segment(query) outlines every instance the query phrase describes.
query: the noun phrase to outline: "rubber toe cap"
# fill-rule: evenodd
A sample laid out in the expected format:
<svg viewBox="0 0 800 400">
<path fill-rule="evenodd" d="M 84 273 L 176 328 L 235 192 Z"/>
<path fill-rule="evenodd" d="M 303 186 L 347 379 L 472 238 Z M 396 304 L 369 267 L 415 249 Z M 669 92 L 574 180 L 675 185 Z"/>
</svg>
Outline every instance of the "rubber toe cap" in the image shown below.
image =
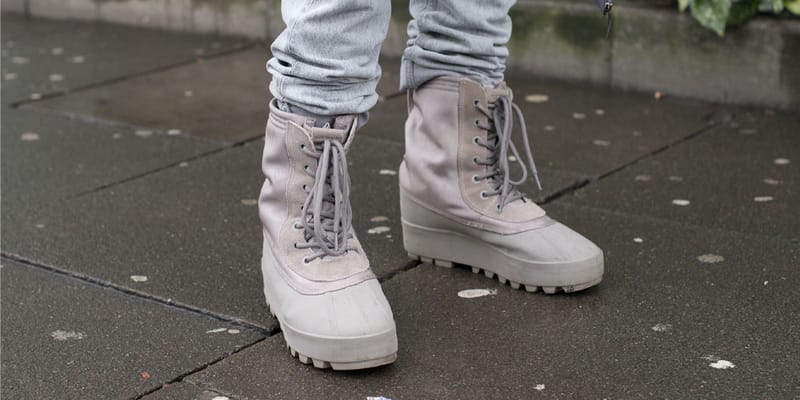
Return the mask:
<svg viewBox="0 0 800 400">
<path fill-rule="evenodd" d="M 556 222 L 545 227 L 504 237 L 498 245 L 502 245 L 503 251 L 519 259 L 543 263 L 569 263 L 598 257 L 602 257 L 602 250 L 591 241 L 563 224 Z"/>
<path fill-rule="evenodd" d="M 383 293 L 380 285 L 376 279 L 371 279 L 352 286 L 339 290 L 318 295 L 303 296 L 302 301 L 294 301 L 286 305 L 283 322 L 290 325 L 294 329 L 313 336 L 336 338 L 349 338 L 366 337 L 383 333 L 395 329 L 395 324 L 390 307 Z"/>
</svg>

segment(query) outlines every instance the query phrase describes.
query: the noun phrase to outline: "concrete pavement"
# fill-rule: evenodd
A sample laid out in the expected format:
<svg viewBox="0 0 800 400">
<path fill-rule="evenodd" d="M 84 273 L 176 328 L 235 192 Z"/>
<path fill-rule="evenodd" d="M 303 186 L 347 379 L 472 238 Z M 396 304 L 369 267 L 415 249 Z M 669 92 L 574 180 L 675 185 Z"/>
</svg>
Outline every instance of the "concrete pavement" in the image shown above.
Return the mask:
<svg viewBox="0 0 800 400">
<path fill-rule="evenodd" d="M 262 181 L 259 163 L 267 100 L 264 44 L 227 38 L 166 33 L 111 25 L 40 20 L 2 14 L 2 395 L 9 398 L 196 399 L 353 398 L 382 396 L 393 399 L 448 398 L 793 398 L 800 397 L 798 285 L 800 281 L 800 209 L 796 191 L 800 176 L 800 117 L 795 113 L 756 107 L 744 108 L 544 80 L 512 69 L 508 80 L 525 115 L 546 191 L 534 195 L 549 213 L 595 240 L 606 252 L 607 273 L 601 286 L 578 294 L 552 296 L 524 293 L 461 268 L 446 269 L 408 261 L 402 248 L 395 172 L 403 153 L 404 98 L 396 95 L 397 62 L 384 59 L 385 78 L 378 90 L 384 97 L 353 147 L 350 158 L 356 228 L 395 311 L 401 350 L 396 364 L 371 371 L 340 373 L 305 367 L 289 356 L 275 320 L 268 315 L 260 288 L 260 231 L 255 202 Z M 492 295 L 470 299 L 458 297 L 459 290 L 489 288 Z M 389 231 L 368 233 L 379 225 Z"/>
</svg>

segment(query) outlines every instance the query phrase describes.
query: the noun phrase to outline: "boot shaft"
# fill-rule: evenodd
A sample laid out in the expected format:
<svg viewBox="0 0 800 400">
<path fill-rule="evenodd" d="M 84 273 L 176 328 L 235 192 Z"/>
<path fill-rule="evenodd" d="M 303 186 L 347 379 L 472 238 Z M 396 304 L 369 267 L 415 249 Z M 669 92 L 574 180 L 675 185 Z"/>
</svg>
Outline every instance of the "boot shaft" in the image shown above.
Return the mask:
<svg viewBox="0 0 800 400">
<path fill-rule="evenodd" d="M 351 115 L 336 118 L 332 127 L 315 127 L 314 119 L 280 111 L 273 101 L 270 105 L 270 114 L 266 130 L 262 167 L 265 178 L 259 198 L 259 213 L 263 226 L 265 242 L 271 247 L 278 262 L 283 266 L 291 284 L 299 291 L 330 290 L 335 288 L 316 285 L 312 282 L 336 282 L 336 286 L 352 284 L 374 277 L 369 269 L 369 264 L 351 226 L 352 213 L 349 206 L 349 183 L 345 155 L 355 137 L 356 117 Z M 336 225 L 327 217 L 337 213 Z M 343 230 L 337 235 L 331 232 L 337 229 Z M 322 251 L 327 246 L 331 255 Z M 334 196 L 334 190 L 341 195 Z"/>
<path fill-rule="evenodd" d="M 400 185 L 404 193 L 420 204 L 465 224 L 481 229 L 502 233 L 512 233 L 535 226 L 534 220 L 545 216 L 544 210 L 537 206 L 529 199 L 521 199 L 500 205 L 499 196 L 491 195 L 497 183 L 485 178 L 491 171 L 485 162 L 500 155 L 498 151 L 492 151 L 483 145 L 491 141 L 488 129 L 494 122 L 486 112 L 496 109 L 501 98 L 507 99 L 510 105 L 513 93 L 503 84 L 494 88 L 483 86 L 471 80 L 448 77 L 440 77 L 408 93 L 409 116 L 405 126 L 406 152 L 400 175 Z"/>
</svg>

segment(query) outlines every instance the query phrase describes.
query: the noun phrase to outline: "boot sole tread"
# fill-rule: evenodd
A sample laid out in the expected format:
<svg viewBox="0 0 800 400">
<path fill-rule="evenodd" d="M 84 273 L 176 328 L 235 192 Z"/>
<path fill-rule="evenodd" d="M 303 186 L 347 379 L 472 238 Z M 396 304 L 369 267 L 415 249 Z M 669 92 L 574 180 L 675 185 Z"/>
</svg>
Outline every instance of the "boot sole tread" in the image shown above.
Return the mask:
<svg viewBox="0 0 800 400">
<path fill-rule="evenodd" d="M 597 285 L 602 281 L 602 276 L 598 278 L 588 282 L 578 284 L 559 286 L 539 286 L 531 284 L 525 284 L 511 280 L 499 274 L 484 268 L 468 265 L 446 260 L 417 255 L 409 252 L 408 256 L 410 259 L 441 267 L 450 268 L 461 266 L 468 268 L 475 274 L 483 273 L 488 278 L 495 279 L 504 285 L 507 284 L 514 289 L 523 289 L 527 292 L 540 292 L 546 294 L 571 293 L 581 291 Z"/>
<path fill-rule="evenodd" d="M 291 356 L 306 365 L 312 365 L 317 369 L 348 370 L 355 370 L 372 368 L 381 366 L 391 364 L 397 359 L 397 353 L 374 359 L 350 362 L 332 362 L 310 357 L 298 351 L 289 344 L 284 336 L 284 342 Z M 281 324 L 280 320 L 277 315 L 273 312 L 269 303 L 267 302 L 268 312 Z"/>
</svg>

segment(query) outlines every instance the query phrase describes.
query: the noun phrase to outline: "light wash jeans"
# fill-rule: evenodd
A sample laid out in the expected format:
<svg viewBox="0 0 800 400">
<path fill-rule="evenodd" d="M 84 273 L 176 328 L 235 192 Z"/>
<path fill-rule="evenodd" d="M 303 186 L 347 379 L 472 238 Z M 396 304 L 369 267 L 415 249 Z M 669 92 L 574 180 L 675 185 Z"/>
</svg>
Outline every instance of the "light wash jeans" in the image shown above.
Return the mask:
<svg viewBox="0 0 800 400">
<path fill-rule="evenodd" d="M 270 90 L 283 110 L 313 116 L 332 116 L 346 114 L 366 114 L 377 102 L 376 88 L 381 72 L 378 60 L 381 45 L 386 36 L 391 13 L 391 0 L 285 0 L 281 6 L 282 16 L 287 27 L 271 45 L 273 57 L 267 62 L 267 69 L 272 75 Z M 447 75 L 467 77 L 486 85 L 496 85 L 502 81 L 508 52 L 506 45 L 511 35 L 511 22 L 508 12 L 514 0 L 410 0 L 410 11 L 413 18 L 408 27 L 408 42 L 401 61 L 401 89 L 412 89 L 434 78 Z"/>
</svg>

